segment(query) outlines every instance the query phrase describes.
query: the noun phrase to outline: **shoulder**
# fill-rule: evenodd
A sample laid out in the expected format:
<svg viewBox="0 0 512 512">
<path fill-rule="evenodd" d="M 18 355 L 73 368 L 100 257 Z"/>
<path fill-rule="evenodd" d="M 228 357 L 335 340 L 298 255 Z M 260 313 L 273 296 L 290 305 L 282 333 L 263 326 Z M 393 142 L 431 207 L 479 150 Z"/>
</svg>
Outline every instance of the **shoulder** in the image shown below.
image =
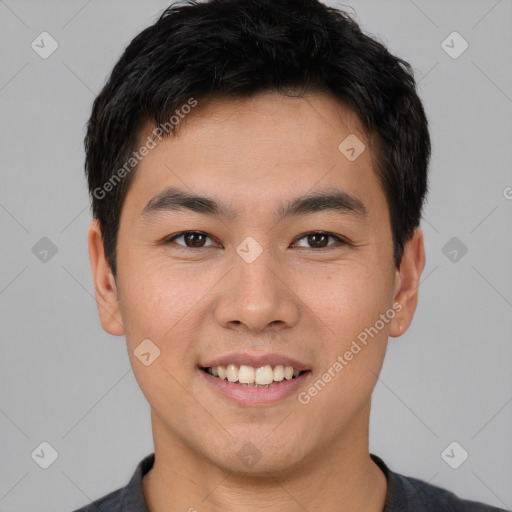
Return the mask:
<svg viewBox="0 0 512 512">
<path fill-rule="evenodd" d="M 397 510 L 421 512 L 441 511 L 446 512 L 501 512 L 504 510 L 479 502 L 462 499 L 452 492 L 415 478 L 395 474 L 397 478 L 401 481 L 404 491 L 405 500 L 404 501 L 405 507 Z M 394 511 L 392 508 L 389 512 Z"/>
<path fill-rule="evenodd" d="M 372 454 L 371 458 L 385 474 L 388 484 L 388 490 L 384 512 L 499 512 L 505 512 L 505 509 L 498 508 L 479 502 L 462 499 L 452 492 L 428 483 L 419 479 L 402 475 L 391 471 L 380 458 Z"/>
<path fill-rule="evenodd" d="M 121 512 L 121 495 L 124 488 L 120 488 L 104 496 L 93 502 L 88 505 L 74 511 L 72 512 Z"/>
<path fill-rule="evenodd" d="M 148 512 L 147 505 L 145 501 L 142 482 L 145 475 L 150 471 L 154 464 L 155 454 L 151 453 L 139 462 L 130 480 L 126 486 L 119 488 L 81 508 L 72 512 Z"/>
</svg>

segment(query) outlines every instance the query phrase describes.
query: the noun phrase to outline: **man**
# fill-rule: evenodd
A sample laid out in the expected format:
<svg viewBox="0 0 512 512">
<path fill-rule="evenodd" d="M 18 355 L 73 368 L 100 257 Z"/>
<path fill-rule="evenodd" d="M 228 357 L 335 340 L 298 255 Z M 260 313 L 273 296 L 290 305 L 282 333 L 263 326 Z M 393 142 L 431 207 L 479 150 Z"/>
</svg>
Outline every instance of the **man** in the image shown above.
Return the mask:
<svg viewBox="0 0 512 512">
<path fill-rule="evenodd" d="M 155 452 L 141 461 L 128 485 L 81 509 L 125 512 L 338 511 L 492 511 L 492 507 L 460 499 L 452 493 L 391 471 L 380 458 L 368 452 L 368 431 L 371 396 L 384 360 L 388 338 L 401 336 L 409 327 L 416 309 L 420 277 L 425 264 L 423 237 L 419 224 L 427 187 L 430 141 L 427 121 L 409 65 L 364 34 L 349 16 L 313 0 L 218 0 L 172 7 L 130 43 L 93 106 L 86 139 L 86 170 L 95 214 L 87 236 L 100 318 L 104 329 L 112 335 L 125 335 L 134 375 L 150 405 Z"/>
</svg>

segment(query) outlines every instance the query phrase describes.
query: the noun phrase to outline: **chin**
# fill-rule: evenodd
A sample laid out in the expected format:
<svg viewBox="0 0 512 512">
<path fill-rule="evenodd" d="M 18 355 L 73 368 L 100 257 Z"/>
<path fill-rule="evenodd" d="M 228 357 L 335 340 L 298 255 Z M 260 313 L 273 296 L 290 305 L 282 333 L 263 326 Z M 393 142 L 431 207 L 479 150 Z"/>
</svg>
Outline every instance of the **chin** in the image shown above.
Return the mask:
<svg viewBox="0 0 512 512">
<path fill-rule="evenodd" d="M 243 436 L 226 439 L 227 445 L 223 447 L 219 446 L 212 452 L 210 443 L 209 457 L 213 464 L 227 472 L 234 473 L 241 476 L 268 477 L 270 472 L 274 475 L 296 471 L 299 466 L 304 463 L 303 457 L 304 453 L 304 444 L 284 434 L 272 436 L 271 430 L 266 429 L 258 435 L 251 435 L 246 431 Z"/>
</svg>

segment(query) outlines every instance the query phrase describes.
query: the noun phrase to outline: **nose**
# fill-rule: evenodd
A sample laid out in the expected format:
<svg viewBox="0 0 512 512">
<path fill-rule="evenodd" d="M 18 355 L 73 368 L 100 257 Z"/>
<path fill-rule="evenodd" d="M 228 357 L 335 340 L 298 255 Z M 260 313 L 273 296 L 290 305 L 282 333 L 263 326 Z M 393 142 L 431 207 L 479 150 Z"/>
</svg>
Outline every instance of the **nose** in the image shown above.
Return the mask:
<svg viewBox="0 0 512 512">
<path fill-rule="evenodd" d="M 268 331 L 274 331 L 292 327 L 298 322 L 301 309 L 300 300 L 293 290 L 293 283 L 289 272 L 279 266 L 279 262 L 266 249 L 253 261 L 249 263 L 237 255 L 234 263 L 234 267 L 226 276 L 219 287 L 215 310 L 215 316 L 217 323 L 226 328 L 231 328 L 243 326 L 246 330 L 254 333 Z"/>
</svg>

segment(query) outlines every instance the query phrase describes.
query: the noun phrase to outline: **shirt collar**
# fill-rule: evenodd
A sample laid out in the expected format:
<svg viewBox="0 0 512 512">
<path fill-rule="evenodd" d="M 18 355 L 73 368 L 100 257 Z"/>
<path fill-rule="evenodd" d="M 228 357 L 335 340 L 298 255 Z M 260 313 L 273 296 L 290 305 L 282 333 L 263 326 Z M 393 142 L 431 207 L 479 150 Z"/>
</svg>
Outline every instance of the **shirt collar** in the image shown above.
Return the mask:
<svg viewBox="0 0 512 512">
<path fill-rule="evenodd" d="M 123 488 L 121 495 L 121 512 L 149 512 L 143 493 L 142 481 L 144 476 L 152 469 L 155 457 L 155 453 L 151 453 L 145 457 L 142 461 L 140 461 L 128 484 Z"/>
</svg>

